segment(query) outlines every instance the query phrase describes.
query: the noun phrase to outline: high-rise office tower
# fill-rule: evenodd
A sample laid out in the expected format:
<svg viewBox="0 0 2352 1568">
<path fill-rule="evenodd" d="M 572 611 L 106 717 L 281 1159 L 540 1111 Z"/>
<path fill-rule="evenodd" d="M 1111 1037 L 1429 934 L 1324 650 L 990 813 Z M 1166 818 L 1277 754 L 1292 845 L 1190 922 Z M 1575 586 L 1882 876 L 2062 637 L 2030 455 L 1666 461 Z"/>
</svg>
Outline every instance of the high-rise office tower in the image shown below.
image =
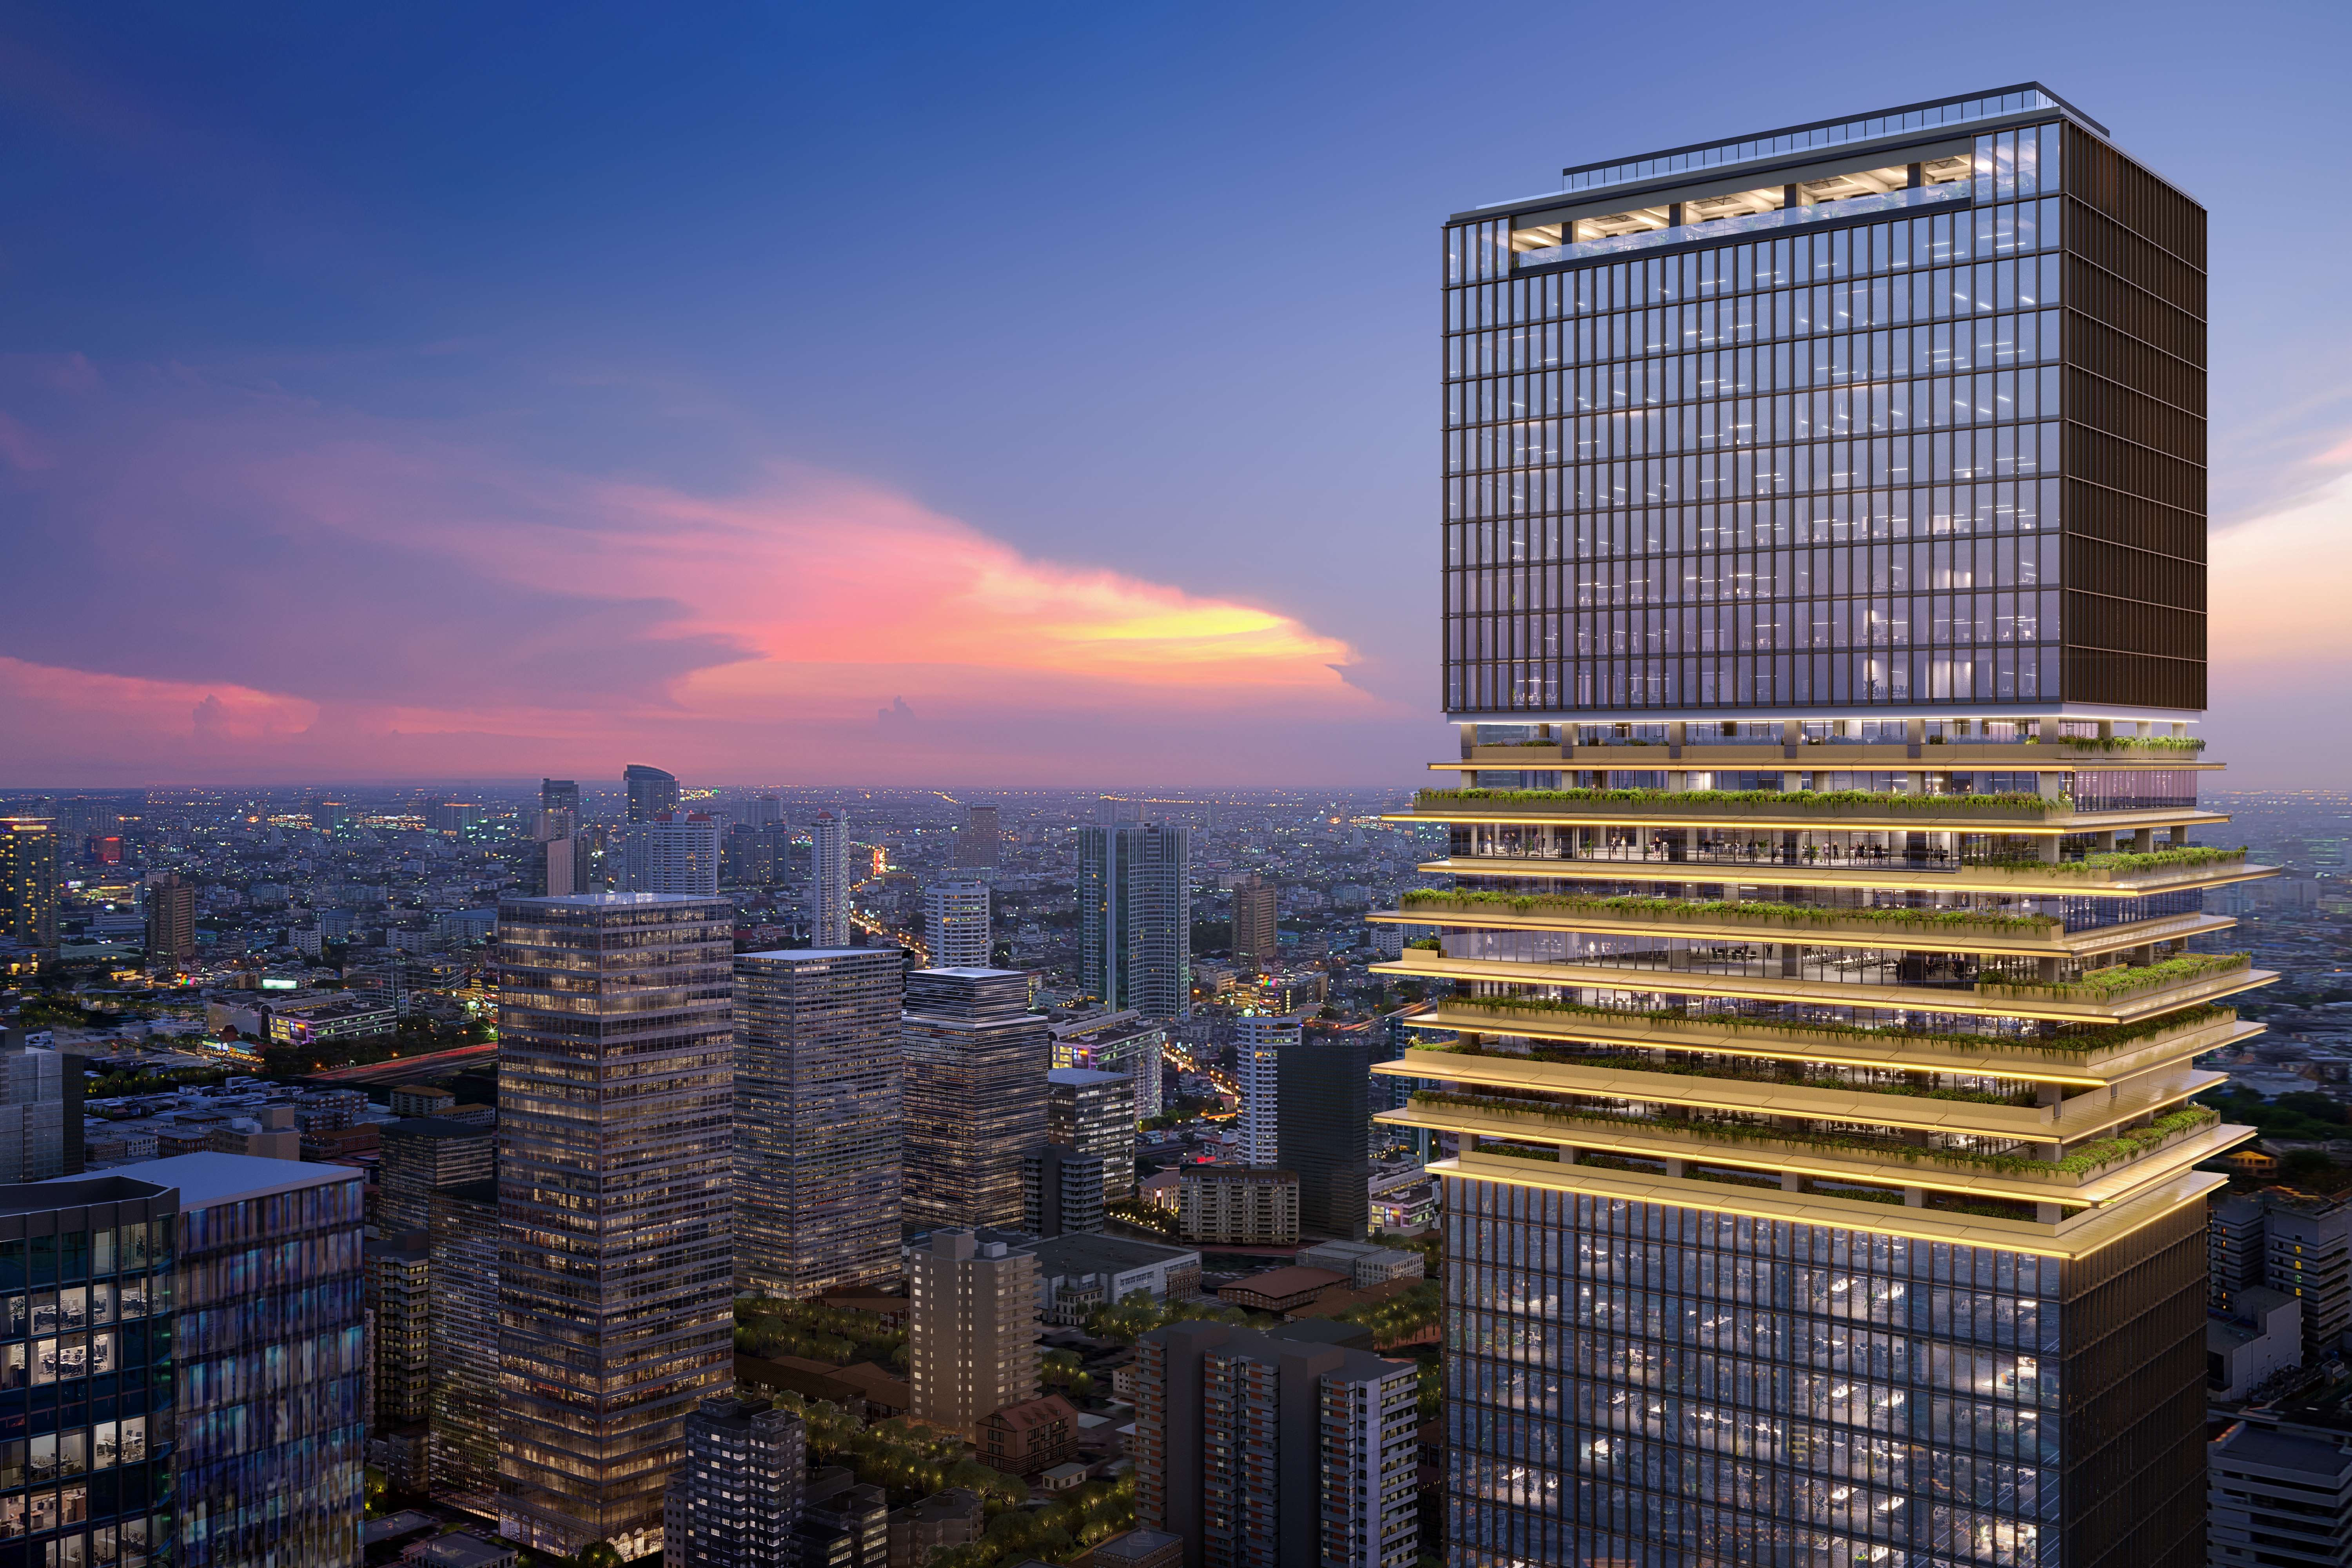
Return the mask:
<svg viewBox="0 0 2352 1568">
<path fill-rule="evenodd" d="M 166 873 L 146 884 L 144 891 L 145 948 L 150 958 L 176 965 L 193 959 L 195 952 L 194 888 L 173 873 Z"/>
<path fill-rule="evenodd" d="M 1559 195 L 1464 212 L 1445 224 L 1444 691 L 1462 733 L 1461 789 L 1424 792 L 1413 820 L 1446 824 L 1456 890 L 1420 895 L 1390 917 L 1434 925 L 1442 942 L 1381 971 L 1454 983 L 1425 1023 L 1461 1037 L 1381 1069 L 1444 1083 L 1391 1116 L 1458 1142 L 1445 1181 L 1451 1562 L 2012 1560 L 2057 1568 L 2179 1568 L 2201 1557 L 2205 1192 L 2223 1179 L 2195 1167 L 2248 1135 L 2195 1105 L 2194 1056 L 2252 1033 L 2225 1002 L 2265 979 L 2242 955 L 2188 951 L 2233 922 L 2200 912 L 2202 888 L 2263 873 L 2236 853 L 2191 847 L 2206 761 L 2188 731 L 2204 703 L 2204 213 L 2054 95 L 2032 85 L 1574 168 Z"/>
<path fill-rule="evenodd" d="M 58 890 L 58 835 L 54 822 L 45 818 L 0 818 L 0 942 L 11 942 L 38 953 L 53 953 L 58 947 L 57 911 Z"/>
<path fill-rule="evenodd" d="M 580 825 L 581 796 L 577 781 L 543 778 L 541 792 L 541 813 L 536 836 L 542 839 L 569 838 Z"/>
<path fill-rule="evenodd" d="M 709 1391 L 728 1382 L 731 1363 L 733 1064 L 731 902 L 646 892 L 502 900 L 498 920 L 499 1094 L 497 1155 L 500 1208 L 501 1530 L 515 1541 L 568 1556 L 600 1540 L 631 1558 L 660 1548 L 663 1479 L 681 1452 L 683 1420 Z"/>
<path fill-rule="evenodd" d="M 433 1368 L 429 1402 L 428 1487 L 435 1497 L 495 1517 L 499 1489 L 499 1436 L 502 1423 L 498 1322 L 499 1228 L 497 1183 L 486 1179 L 433 1190 L 429 1197 L 428 1267 L 436 1284 L 428 1312 L 428 1342 Z"/>
<path fill-rule="evenodd" d="M 384 1471 L 392 1485 L 404 1491 L 427 1487 L 431 1366 L 429 1332 L 432 1295 L 428 1238 L 424 1231 L 409 1231 L 366 1238 L 362 1245 L 364 1300 L 372 1344 L 369 1462 Z"/>
<path fill-rule="evenodd" d="M 33 1385 L 13 1420 L 0 1470 L 0 1529 L 19 1561 L 36 1568 L 50 1563 L 132 1568 L 191 1557 L 174 1551 L 179 1524 L 191 1500 L 188 1487 L 173 1488 L 175 1353 L 173 1237 L 179 1201 L 170 1184 L 114 1172 L 33 1184 L 0 1184 L 0 1263 L 15 1290 L 34 1287 L 29 1313 L 14 1300 L 0 1330 L 0 1364 Z M 324 1564 L 324 1555 L 287 1555 L 280 1562 Z M 355 1531 L 345 1536 L 347 1561 L 357 1560 Z M 308 1500 L 294 1499 L 289 1510 L 301 1511 Z"/>
<path fill-rule="evenodd" d="M 368 1374 L 362 1300 L 363 1173 L 347 1166 L 202 1152 L 115 1168 L 106 1175 L 176 1189 L 180 1214 L 170 1252 L 152 1227 L 145 1241 L 154 1265 L 176 1264 L 175 1470 L 182 1563 L 220 1568 L 274 1562 L 290 1568 L 341 1568 L 360 1558 L 365 1461 L 364 1397 Z"/>
<path fill-rule="evenodd" d="M 679 1568 L 800 1568 L 802 1559 L 794 1542 L 805 1487 L 807 1436 L 801 1415 L 760 1398 L 711 1396 L 685 1420 L 685 1458 L 668 1480 L 665 1521 L 665 1563 Z"/>
<path fill-rule="evenodd" d="M 1240 1142 L 1234 1159 L 1243 1165 L 1271 1168 L 1279 1164 L 1280 1052 L 1284 1047 L 1297 1044 L 1302 1037 L 1302 1021 L 1294 1016 L 1252 1016 L 1235 1020 L 1234 1076 L 1241 1100 L 1236 1130 Z"/>
<path fill-rule="evenodd" d="M 925 893 L 925 939 L 934 968 L 990 968 L 992 956 L 990 887 L 974 879 L 933 883 Z"/>
<path fill-rule="evenodd" d="M 81 1173 L 84 1162 L 83 1127 L 84 1057 L 12 1044 L 0 1047 L 0 1184 L 30 1183 Z"/>
<path fill-rule="evenodd" d="M 1056 1068 L 1047 1072 L 1046 1136 L 1050 1142 L 1098 1156 L 1102 1161 L 1106 1197 L 1128 1196 L 1135 1188 L 1136 1123 L 1132 1086 L 1125 1074 L 1088 1068 Z"/>
<path fill-rule="evenodd" d="M 1029 1011 L 1028 977 L 1020 972 L 975 968 L 920 970 L 908 975 L 901 1033 L 905 1061 L 904 1148 L 904 1215 L 909 1226 L 1017 1226 L 1023 1212 L 1022 1155 L 1046 1138 L 1045 1079 L 1050 1069 L 1051 1045 L 1045 1017 Z"/>
<path fill-rule="evenodd" d="M 1364 1237 L 1370 1226 L 1371 1041 L 1361 1030 L 1293 1041 L 1276 1050 L 1278 1164 L 1299 1177 L 1300 1224 L 1307 1233 L 1352 1240 Z"/>
<path fill-rule="evenodd" d="M 713 897 L 719 889 L 719 835 L 717 824 L 705 813 L 662 813 L 633 826 L 627 830 L 625 858 L 626 891 Z"/>
<path fill-rule="evenodd" d="M 1000 864 L 1002 836 L 999 806 L 973 805 L 967 807 L 967 820 L 955 843 L 955 865 L 961 868 L 992 869 Z"/>
<path fill-rule="evenodd" d="M 900 1040 L 903 970 L 899 948 L 794 950 L 740 954 L 736 959 L 736 1279 L 741 1289 L 803 1300 L 835 1288 L 894 1283 L 900 1272 L 902 1050 Z"/>
<path fill-rule="evenodd" d="M 1170 1034 L 1166 1023 L 1146 1021 L 1131 1010 L 1097 1014 L 1050 1026 L 1055 1067 L 1089 1067 L 1127 1075 L 1135 1091 L 1134 1118 L 1139 1122 L 1160 1114 L 1164 1048 Z"/>
<path fill-rule="evenodd" d="M 811 822 L 812 862 L 810 889 L 812 945 L 820 949 L 847 949 L 852 940 L 848 825 L 845 812 L 822 810 Z"/>
<path fill-rule="evenodd" d="M 1261 970 L 1271 968 L 1278 962 L 1277 887 L 1254 873 L 1234 885 L 1232 890 L 1232 950 L 1235 959 Z"/>
<path fill-rule="evenodd" d="M 1219 1323 L 1182 1322 L 1150 1331 L 1139 1341 L 1136 1436 L 1137 1516 L 1141 1526 L 1181 1537 L 1186 1568 L 1403 1568 L 1420 1554 L 1416 1486 L 1418 1370 L 1414 1363 Z M 1528 1555 L 1521 1563 L 1564 1561 Z"/>
<path fill-rule="evenodd" d="M 1082 988 L 1112 1009 L 1131 1008 L 1153 1021 L 1189 1017 L 1191 1009 L 1191 899 L 1188 828 L 1158 823 L 1105 824 L 1082 826 L 1077 884 L 1080 921 Z"/>
<path fill-rule="evenodd" d="M 440 1117 L 411 1117 L 382 1126 L 380 1136 L 378 1226 L 387 1235 L 429 1228 L 433 1194 L 440 1189 L 479 1182 L 494 1175 L 495 1133 L 492 1128 Z"/>
<path fill-rule="evenodd" d="M 780 798 L 772 795 L 746 796 L 740 803 L 737 819 L 741 825 L 755 828 L 784 825 L 784 816 Z"/>
<path fill-rule="evenodd" d="M 1073 1233 L 1098 1234 L 1104 1229 L 1105 1163 L 1100 1155 L 1049 1142 L 1028 1151 L 1023 1155 L 1024 1212 L 1020 1228 L 1029 1236 L 1048 1239 Z"/>
<path fill-rule="evenodd" d="M 630 824 L 645 822 L 676 811 L 681 798 L 677 778 L 666 771 L 642 764 L 631 764 L 625 768 L 625 821 Z"/>
<path fill-rule="evenodd" d="M 935 1230 L 909 1252 L 909 1367 L 914 1417 L 971 1436 L 983 1416 L 1037 1395 L 1037 1259 L 1032 1251 L 1012 1249 L 1003 1240 L 980 1240 L 968 1229 Z"/>
</svg>

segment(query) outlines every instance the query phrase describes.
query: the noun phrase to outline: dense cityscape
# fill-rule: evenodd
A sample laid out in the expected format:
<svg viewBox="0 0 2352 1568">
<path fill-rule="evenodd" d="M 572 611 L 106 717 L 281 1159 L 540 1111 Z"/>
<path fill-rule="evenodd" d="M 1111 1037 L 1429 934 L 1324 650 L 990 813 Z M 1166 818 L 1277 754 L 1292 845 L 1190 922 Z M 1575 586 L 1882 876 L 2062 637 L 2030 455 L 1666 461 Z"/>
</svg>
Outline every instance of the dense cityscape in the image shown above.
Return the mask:
<svg viewBox="0 0 2352 1568">
<path fill-rule="evenodd" d="M 1346 789 L 820 787 L 702 776 L 652 750 L 608 758 L 604 775 L 0 791 L 0 1568 L 1693 1568 L 1718 1564 L 2224 1568 L 2352 1563 L 2352 792 L 2238 790 L 2206 740 L 2203 212 L 2072 103 L 2035 83 L 1566 170 L 1562 189 L 1445 219 L 1441 691 L 1455 737 L 1426 773 Z"/>
</svg>

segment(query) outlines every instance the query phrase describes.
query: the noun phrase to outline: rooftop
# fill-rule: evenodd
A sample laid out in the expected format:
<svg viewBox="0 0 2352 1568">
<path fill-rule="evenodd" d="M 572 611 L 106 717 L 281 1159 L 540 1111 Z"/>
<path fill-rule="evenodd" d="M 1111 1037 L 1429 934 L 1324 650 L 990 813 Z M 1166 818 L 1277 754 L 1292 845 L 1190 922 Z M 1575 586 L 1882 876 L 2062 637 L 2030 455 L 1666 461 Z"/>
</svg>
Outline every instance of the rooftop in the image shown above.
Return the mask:
<svg viewBox="0 0 2352 1568">
<path fill-rule="evenodd" d="M 510 898 L 502 901 L 509 904 L 572 908 L 604 908 L 634 907 L 665 904 L 717 903 L 725 901 L 712 896 L 647 892 L 598 892 L 591 893 Z"/>
<path fill-rule="evenodd" d="M 1128 1081 L 1129 1075 L 1113 1071 L 1079 1068 L 1051 1068 L 1047 1074 L 1049 1083 L 1076 1086 L 1101 1083 Z"/>
<path fill-rule="evenodd" d="M 123 1178 L 117 1171 L 65 1177 L 38 1183 L 0 1185 L 0 1215 L 16 1215 L 162 1196 L 165 1187 L 151 1182 Z"/>
<path fill-rule="evenodd" d="M 215 1152 L 196 1152 L 111 1168 L 108 1176 L 179 1189 L 183 1213 L 220 1204 L 346 1182 L 362 1182 L 363 1174 L 355 1167 Z M 89 1177 L 59 1177 L 44 1185 L 84 1183 Z"/>
<path fill-rule="evenodd" d="M 1096 1234 L 1071 1233 L 1027 1244 L 1024 1248 L 1037 1257 L 1042 1273 L 1055 1276 L 1097 1273 L 1113 1273 L 1189 1258 L 1199 1261 L 1196 1250 Z"/>
<path fill-rule="evenodd" d="M 2228 1460 L 2330 1478 L 2339 1485 L 2352 1479 L 2352 1452 L 2320 1438 L 2293 1436 L 2264 1426 L 2242 1423 L 2225 1433 L 2216 1445 L 2217 1457 Z"/>
</svg>

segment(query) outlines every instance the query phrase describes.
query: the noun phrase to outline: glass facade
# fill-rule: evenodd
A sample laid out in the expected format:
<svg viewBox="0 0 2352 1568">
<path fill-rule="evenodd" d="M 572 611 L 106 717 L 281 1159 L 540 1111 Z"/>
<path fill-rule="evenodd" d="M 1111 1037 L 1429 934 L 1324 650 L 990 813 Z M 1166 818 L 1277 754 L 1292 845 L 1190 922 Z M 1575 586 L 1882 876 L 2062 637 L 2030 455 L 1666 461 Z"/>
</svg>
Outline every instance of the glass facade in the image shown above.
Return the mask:
<svg viewBox="0 0 2352 1568">
<path fill-rule="evenodd" d="M 1444 702 L 1455 715 L 2010 706 L 2053 711 L 2066 700 L 2185 710 L 2202 707 L 2202 270 L 2171 255 L 2144 265 L 2182 279 L 2095 277 L 2088 254 L 2117 248 L 2104 197 L 2116 155 L 2084 149 L 2070 184 L 2068 151 L 2088 140 L 2053 113 L 2048 123 L 1982 132 L 1962 142 L 1967 178 L 1921 185 L 1934 146 L 1868 153 L 1860 194 L 1816 202 L 1759 173 L 1756 204 L 1791 204 L 1699 222 L 1667 190 L 1620 216 L 1662 226 L 1556 246 L 1583 207 L 1458 223 L 1445 231 Z M 2119 348 L 2123 321 L 2159 314 L 2164 354 Z M 2112 598 L 2138 601 L 2119 625 Z M 2147 560 L 2108 548 L 2125 537 Z"/>
<path fill-rule="evenodd" d="M 682 1453 L 684 1418 L 732 1371 L 733 907 L 726 900 L 649 892 L 509 900 L 499 908 L 499 1384 L 507 1412 L 500 1442 L 502 1531 L 533 1548 L 570 1555 L 600 1540 L 632 1558 L 661 1548 L 663 1480 Z"/>
<path fill-rule="evenodd" d="M 917 1230 L 940 1226 L 1019 1226 L 1024 1214 L 1023 1155 L 1047 1141 L 1048 1113 L 1045 1081 L 1051 1068 L 1051 1043 L 1045 1016 L 1029 1011 L 1029 977 L 1022 972 L 989 969 L 926 969 L 908 975 L 900 1033 L 905 1058 L 903 1138 L 905 1223 Z"/>
<path fill-rule="evenodd" d="M 176 1525 L 172 1468 L 174 1451 L 173 1274 L 178 1228 L 176 1196 L 168 1186 L 111 1175 L 0 1188 L 0 1568 L 136 1568 L 174 1561 Z"/>
</svg>

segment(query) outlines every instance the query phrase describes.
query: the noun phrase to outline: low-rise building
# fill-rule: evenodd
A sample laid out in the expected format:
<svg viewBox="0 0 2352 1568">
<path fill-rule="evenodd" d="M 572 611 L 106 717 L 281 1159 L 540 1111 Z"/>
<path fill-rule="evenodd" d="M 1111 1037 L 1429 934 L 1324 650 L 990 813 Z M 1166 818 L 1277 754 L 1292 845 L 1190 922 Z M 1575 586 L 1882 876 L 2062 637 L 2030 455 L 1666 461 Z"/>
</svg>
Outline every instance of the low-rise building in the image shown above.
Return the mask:
<svg viewBox="0 0 2352 1568">
<path fill-rule="evenodd" d="M 2337 1437 L 2289 1431 L 2242 1420 L 2208 1446 L 2209 1500 L 2208 1562 L 2211 1568 L 2337 1568 L 2352 1555 L 2352 1452 Z"/>
<path fill-rule="evenodd" d="M 976 1445 L 982 1463 L 1008 1475 L 1033 1476 L 1072 1458 L 1077 1451 L 1078 1413 L 1059 1394 L 1047 1394 L 993 1411 L 979 1423 Z"/>
<path fill-rule="evenodd" d="M 1412 1280 L 1425 1277 L 1425 1260 L 1420 1252 L 1350 1241 L 1330 1241 L 1302 1248 L 1296 1256 L 1296 1262 L 1308 1267 L 1331 1269 L 1349 1276 L 1352 1289 L 1362 1289 L 1398 1279 Z"/>
<path fill-rule="evenodd" d="M 1349 1276 L 1328 1268 L 1291 1266 L 1267 1270 L 1224 1286 L 1217 1293 L 1221 1301 L 1255 1310 L 1286 1314 L 1309 1305 L 1327 1292 L 1348 1288 Z"/>
<path fill-rule="evenodd" d="M 2302 1356 L 2301 1300 L 2284 1292 L 2257 1286 L 2238 1289 L 2229 1312 L 2211 1311 L 2207 1323 L 2208 1395 L 2216 1402 L 2242 1401 L 2274 1373 L 2300 1364 Z"/>
<path fill-rule="evenodd" d="M 1197 1243 L 1244 1246 L 1294 1246 L 1299 1239 L 1299 1183 L 1295 1172 L 1264 1167 L 1228 1165 L 1192 1165 L 1181 1168 L 1179 1193 L 1179 1233 L 1183 1239 Z"/>
<path fill-rule="evenodd" d="M 963 1488 L 949 1488 L 889 1512 L 887 1523 L 889 1568 L 921 1568 L 935 1552 L 950 1550 L 978 1540 L 985 1525 L 984 1500 L 979 1493 Z"/>
<path fill-rule="evenodd" d="M 1036 1258 L 1040 1317 L 1048 1323 L 1065 1326 L 1079 1325 L 1097 1308 L 1119 1302 L 1140 1290 L 1159 1303 L 1196 1300 L 1200 1293 L 1202 1259 L 1199 1251 L 1108 1236 L 1069 1234 L 1014 1244 Z"/>
</svg>

